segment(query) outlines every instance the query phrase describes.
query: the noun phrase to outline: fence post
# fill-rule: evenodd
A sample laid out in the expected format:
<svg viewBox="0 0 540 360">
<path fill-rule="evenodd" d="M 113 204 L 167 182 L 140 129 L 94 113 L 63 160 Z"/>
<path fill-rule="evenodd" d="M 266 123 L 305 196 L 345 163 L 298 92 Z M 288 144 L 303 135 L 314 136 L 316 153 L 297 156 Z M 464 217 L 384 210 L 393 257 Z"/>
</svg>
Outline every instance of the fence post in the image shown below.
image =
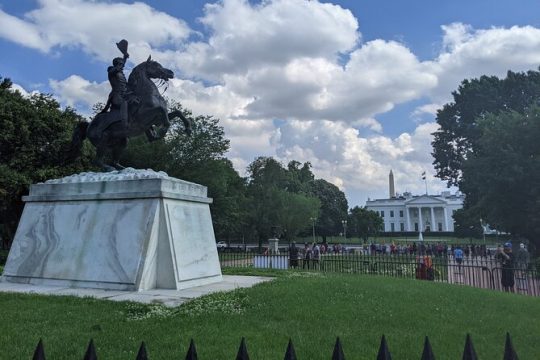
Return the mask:
<svg viewBox="0 0 540 360">
<path fill-rule="evenodd" d="M 192 340 L 191 338 L 187 354 L 186 355 L 185 360 L 197 360 L 198 358 L 196 349 L 193 338 Z"/>
<path fill-rule="evenodd" d="M 510 338 L 510 335 L 507 331 L 506 336 L 505 347 L 503 360 L 518 360 L 518 357 L 514 349 Z"/>
<path fill-rule="evenodd" d="M 297 360 L 297 359 L 293 345 L 292 341 L 290 338 L 288 344 L 287 349 L 285 355 L 284 360 Z"/>
<path fill-rule="evenodd" d="M 97 360 L 97 356 L 96 351 L 94 345 L 93 339 L 91 339 L 88 346 L 85 354 L 83 360 Z"/>
<path fill-rule="evenodd" d="M 421 360 L 435 360 L 435 357 L 433 353 L 432 348 L 429 341 L 428 336 L 425 337 L 423 352 L 422 355 Z"/>
<path fill-rule="evenodd" d="M 337 337 L 333 352 L 331 360 L 345 360 L 345 358 L 341 343 L 339 337 Z"/>
<path fill-rule="evenodd" d="M 146 342 L 142 341 L 137 355 L 136 360 L 148 360 L 148 358 L 145 343 Z"/>
<path fill-rule="evenodd" d="M 249 360 L 249 356 L 247 350 L 245 339 L 243 336 L 241 342 L 236 358 L 236 360 Z"/>
<path fill-rule="evenodd" d="M 478 360 L 473 344 L 469 333 L 466 336 L 466 341 L 462 359 L 465 360 Z"/>
<path fill-rule="evenodd" d="M 388 347 L 384 334 L 382 336 L 380 345 L 377 357 L 377 360 L 391 360 L 391 354 L 388 348 Z"/>
<path fill-rule="evenodd" d="M 41 337 L 38 343 L 34 352 L 33 359 L 34 360 L 45 360 L 45 354 L 42 340 Z"/>
</svg>

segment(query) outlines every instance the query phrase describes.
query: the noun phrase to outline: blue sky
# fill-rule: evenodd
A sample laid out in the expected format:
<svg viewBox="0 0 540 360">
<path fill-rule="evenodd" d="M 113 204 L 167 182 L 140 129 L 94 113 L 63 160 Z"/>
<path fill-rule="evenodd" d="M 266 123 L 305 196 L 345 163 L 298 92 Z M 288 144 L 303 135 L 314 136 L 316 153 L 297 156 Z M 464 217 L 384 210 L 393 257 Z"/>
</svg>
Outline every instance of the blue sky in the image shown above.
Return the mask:
<svg viewBox="0 0 540 360">
<path fill-rule="evenodd" d="M 105 67 L 118 52 L 113 43 L 124 37 L 130 41 L 131 67 L 150 55 L 175 72 L 177 78 L 170 84 L 168 94 L 196 112 L 218 116 L 231 142 L 230 157 L 240 173 L 258 155 L 272 155 L 285 163 L 293 159 L 312 162 L 315 173 L 344 189 L 351 205 L 362 205 L 367 198 L 384 197 L 387 193 L 387 174 L 393 168 L 397 191 L 423 192 L 419 174 L 425 170 L 428 174 L 430 191 L 439 192 L 445 185 L 434 178 L 430 150 L 431 133 L 436 130 L 434 110 L 451 100 L 451 93 L 462 79 L 484 74 L 502 76 L 509 70 L 523 71 L 540 66 L 540 1 L 432 1 L 425 0 L 403 1 L 324 1 L 284 0 L 248 2 L 240 0 L 206 1 L 163 1 L 125 2 L 70 0 L 0 1 L 0 76 L 11 78 L 24 91 L 50 92 L 64 105 L 73 106 L 85 114 L 96 101 L 105 101 L 108 90 Z"/>
</svg>

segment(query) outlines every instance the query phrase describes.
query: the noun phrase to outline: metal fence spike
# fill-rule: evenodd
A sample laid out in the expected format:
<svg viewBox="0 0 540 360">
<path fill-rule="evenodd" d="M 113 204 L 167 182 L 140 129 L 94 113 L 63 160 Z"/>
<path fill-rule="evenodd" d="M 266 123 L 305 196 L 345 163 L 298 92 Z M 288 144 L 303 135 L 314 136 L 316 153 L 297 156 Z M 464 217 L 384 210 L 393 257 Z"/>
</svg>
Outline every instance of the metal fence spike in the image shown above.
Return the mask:
<svg viewBox="0 0 540 360">
<path fill-rule="evenodd" d="M 284 360 L 297 360 L 297 359 L 292 341 L 290 338 L 288 344 L 287 349 L 285 355 Z"/>
<path fill-rule="evenodd" d="M 333 360 L 345 360 L 345 358 L 341 343 L 339 337 L 337 337 L 333 352 L 332 359 Z"/>
<path fill-rule="evenodd" d="M 33 360 L 45 360 L 45 354 L 42 339 L 40 339 L 37 345 L 33 355 Z"/>
<path fill-rule="evenodd" d="M 388 346 L 384 335 L 383 333 L 381 340 L 379 351 L 378 350 L 377 360 L 391 360 L 391 354 L 388 348 Z"/>
<path fill-rule="evenodd" d="M 148 358 L 145 343 L 146 342 L 142 341 L 137 355 L 136 360 L 148 360 Z"/>
<path fill-rule="evenodd" d="M 193 339 L 191 339 L 190 342 L 189 348 L 185 358 L 185 360 L 197 360 L 198 358 L 196 349 L 195 344 Z"/>
<path fill-rule="evenodd" d="M 97 360 L 97 356 L 96 351 L 94 345 L 93 339 L 91 339 L 88 346 L 85 354 L 83 360 Z"/>
<path fill-rule="evenodd" d="M 517 354 L 514 349 L 513 345 L 511 341 L 510 335 L 507 331 L 506 336 L 505 346 L 503 360 L 518 360 L 518 358 Z"/>
<path fill-rule="evenodd" d="M 249 356 L 247 350 L 245 339 L 243 336 L 236 358 L 236 360 L 249 360 Z"/>
<path fill-rule="evenodd" d="M 465 360 L 476 360 L 478 359 L 469 333 L 468 335 L 467 333 L 465 346 L 462 359 Z"/>
<path fill-rule="evenodd" d="M 433 353 L 431 345 L 429 341 L 428 336 L 425 337 L 423 352 L 422 355 L 421 360 L 435 360 L 435 357 Z"/>
</svg>

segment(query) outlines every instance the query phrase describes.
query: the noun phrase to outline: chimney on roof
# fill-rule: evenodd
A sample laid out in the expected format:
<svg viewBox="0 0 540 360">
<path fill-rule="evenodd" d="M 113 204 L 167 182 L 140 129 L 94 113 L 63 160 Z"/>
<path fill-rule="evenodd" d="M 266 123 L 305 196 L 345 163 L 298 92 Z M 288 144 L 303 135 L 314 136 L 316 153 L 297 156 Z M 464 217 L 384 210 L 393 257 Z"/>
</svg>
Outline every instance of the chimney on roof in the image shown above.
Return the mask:
<svg viewBox="0 0 540 360">
<path fill-rule="evenodd" d="M 395 193 L 394 178 L 392 170 L 390 170 L 389 177 L 389 197 L 391 198 L 395 198 Z"/>
</svg>

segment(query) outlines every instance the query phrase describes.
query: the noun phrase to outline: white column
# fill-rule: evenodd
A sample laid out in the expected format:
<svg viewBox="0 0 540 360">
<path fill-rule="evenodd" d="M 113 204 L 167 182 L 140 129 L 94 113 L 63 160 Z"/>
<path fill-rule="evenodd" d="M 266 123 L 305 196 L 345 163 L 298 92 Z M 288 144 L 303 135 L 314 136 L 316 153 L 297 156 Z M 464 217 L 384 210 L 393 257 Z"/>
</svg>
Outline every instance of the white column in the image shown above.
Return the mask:
<svg viewBox="0 0 540 360">
<path fill-rule="evenodd" d="M 431 222 L 432 222 L 430 231 L 438 231 L 438 226 L 437 228 L 435 225 L 435 220 L 434 211 L 434 207 L 432 206 L 430 207 L 431 215 Z M 437 230 L 435 230 L 436 228 Z"/>
<path fill-rule="evenodd" d="M 421 211 L 421 207 L 418 207 L 419 219 L 419 232 L 423 232 L 423 224 Z"/>
<path fill-rule="evenodd" d="M 409 208 L 407 207 L 405 207 L 406 223 L 406 227 L 407 225 L 406 229 L 407 231 L 411 231 L 410 217 L 409 212 Z"/>
<path fill-rule="evenodd" d="M 446 206 L 443 207 L 444 217 L 444 223 L 445 231 L 450 231 L 449 228 L 449 226 L 447 210 Z"/>
</svg>

